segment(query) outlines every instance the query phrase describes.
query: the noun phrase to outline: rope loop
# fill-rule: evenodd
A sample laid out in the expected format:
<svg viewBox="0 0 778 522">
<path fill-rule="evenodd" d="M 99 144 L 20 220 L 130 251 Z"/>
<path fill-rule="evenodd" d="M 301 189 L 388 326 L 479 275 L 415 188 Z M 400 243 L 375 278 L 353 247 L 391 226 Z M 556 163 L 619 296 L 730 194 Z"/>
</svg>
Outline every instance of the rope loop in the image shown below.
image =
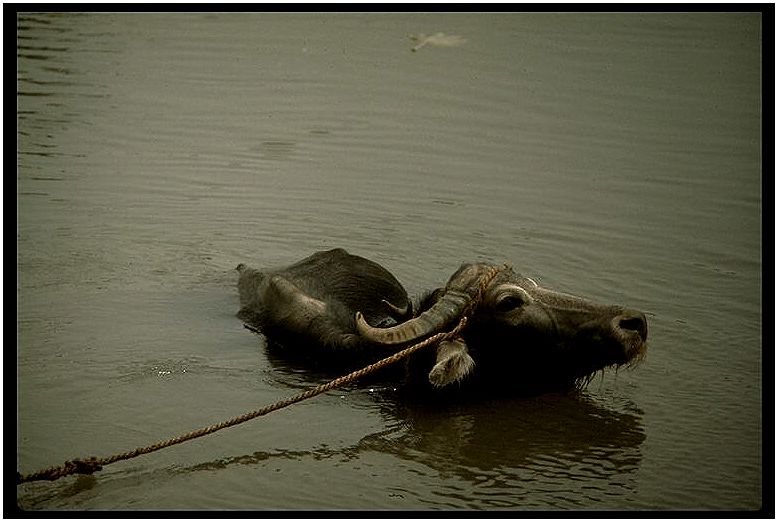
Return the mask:
<svg viewBox="0 0 778 522">
<path fill-rule="evenodd" d="M 467 324 L 469 317 L 481 300 L 486 289 L 499 272 L 509 269 L 508 264 L 494 267 L 484 275 L 475 295 L 462 314 L 458 323 L 451 331 L 438 333 L 377 362 L 356 371 L 254 411 L 234 418 L 144 447 L 140 447 L 131 451 L 101 458 L 93 456 L 66 461 L 62 466 L 56 466 L 25 475 L 17 472 L 17 484 L 34 481 L 48 480 L 53 481 L 72 474 L 90 475 L 102 469 L 106 465 L 122 460 L 126 460 L 213 433 L 213 432 L 245 422 L 321 394 L 357 380 L 386 366 L 393 364 L 417 351 L 445 340 L 451 340 L 458 336 Z"/>
</svg>

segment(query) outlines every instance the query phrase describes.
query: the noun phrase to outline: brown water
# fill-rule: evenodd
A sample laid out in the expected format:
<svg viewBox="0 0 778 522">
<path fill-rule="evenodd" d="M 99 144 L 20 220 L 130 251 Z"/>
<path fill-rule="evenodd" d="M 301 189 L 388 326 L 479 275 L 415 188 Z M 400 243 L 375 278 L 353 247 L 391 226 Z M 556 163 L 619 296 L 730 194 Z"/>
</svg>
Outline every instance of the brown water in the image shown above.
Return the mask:
<svg viewBox="0 0 778 522">
<path fill-rule="evenodd" d="M 243 329 L 237 317 L 236 264 L 281 265 L 336 245 L 382 263 L 414 294 L 440 284 L 464 261 L 505 262 L 552 288 L 646 310 L 650 321 L 649 357 L 635 370 L 598 376 L 583 393 L 438 405 L 408 404 L 390 387 L 351 386 L 215 435 L 109 467 L 93 476 L 17 486 L 17 504 L 31 510 L 238 509 L 515 509 L 759 509 L 762 503 L 761 20 L 760 14 L 301 14 L 30 14 L 17 18 L 17 469 L 26 473 L 84 455 L 112 455 L 249 411 L 323 380 L 266 354 L 262 339 Z M 409 33 L 461 35 L 467 42 L 453 47 L 426 46 L 412 53 Z"/>
</svg>

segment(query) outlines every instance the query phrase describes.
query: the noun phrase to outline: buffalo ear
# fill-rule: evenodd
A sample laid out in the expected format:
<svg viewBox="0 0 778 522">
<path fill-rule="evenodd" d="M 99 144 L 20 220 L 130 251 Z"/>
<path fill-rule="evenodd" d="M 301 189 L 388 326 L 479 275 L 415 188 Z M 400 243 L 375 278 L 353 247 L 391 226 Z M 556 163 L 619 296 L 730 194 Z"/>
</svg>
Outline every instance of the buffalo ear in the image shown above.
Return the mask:
<svg viewBox="0 0 778 522">
<path fill-rule="evenodd" d="M 439 388 L 460 381 L 470 374 L 475 367 L 475 363 L 469 354 L 467 349 L 467 345 L 460 336 L 450 341 L 443 341 L 437 346 L 436 361 L 428 376 L 429 382 L 435 387 Z"/>
</svg>

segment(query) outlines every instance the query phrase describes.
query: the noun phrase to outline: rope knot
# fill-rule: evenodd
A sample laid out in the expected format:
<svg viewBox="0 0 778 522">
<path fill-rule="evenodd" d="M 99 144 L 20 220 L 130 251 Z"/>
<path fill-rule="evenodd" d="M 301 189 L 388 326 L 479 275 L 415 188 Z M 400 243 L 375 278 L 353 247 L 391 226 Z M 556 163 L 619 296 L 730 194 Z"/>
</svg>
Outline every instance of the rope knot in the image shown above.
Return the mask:
<svg viewBox="0 0 778 522">
<path fill-rule="evenodd" d="M 87 475 L 90 475 L 97 471 L 101 471 L 102 467 L 99 460 L 95 456 L 83 459 L 75 459 L 71 461 L 67 461 L 65 464 L 66 476 L 75 473 Z"/>
</svg>

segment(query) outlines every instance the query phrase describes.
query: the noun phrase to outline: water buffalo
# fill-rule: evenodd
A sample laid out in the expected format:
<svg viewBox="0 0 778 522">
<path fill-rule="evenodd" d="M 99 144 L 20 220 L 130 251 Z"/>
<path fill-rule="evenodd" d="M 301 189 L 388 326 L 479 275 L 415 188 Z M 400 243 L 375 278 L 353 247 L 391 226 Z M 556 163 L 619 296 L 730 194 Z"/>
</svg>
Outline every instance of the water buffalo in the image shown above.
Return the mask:
<svg viewBox="0 0 778 522">
<path fill-rule="evenodd" d="M 517 391 L 534 392 L 565 389 L 584 383 L 596 372 L 607 367 L 631 364 L 641 359 L 646 349 L 647 323 L 644 313 L 617 306 L 604 305 L 541 287 L 536 282 L 505 267 L 489 282 L 460 336 L 412 355 L 406 363 L 406 378 L 408 385 L 439 389 L 467 387 L 505 388 Z M 239 264 L 240 319 L 262 330 L 268 339 L 290 349 L 294 347 L 321 360 L 341 364 L 375 360 L 436 333 L 450 330 L 459 320 L 486 274 L 494 269 L 494 265 L 479 263 L 462 265 L 443 287 L 427 293 L 413 306 L 404 288 L 390 272 L 373 262 L 337 249 L 314 254 L 291 266 L 262 272 Z"/>
</svg>

